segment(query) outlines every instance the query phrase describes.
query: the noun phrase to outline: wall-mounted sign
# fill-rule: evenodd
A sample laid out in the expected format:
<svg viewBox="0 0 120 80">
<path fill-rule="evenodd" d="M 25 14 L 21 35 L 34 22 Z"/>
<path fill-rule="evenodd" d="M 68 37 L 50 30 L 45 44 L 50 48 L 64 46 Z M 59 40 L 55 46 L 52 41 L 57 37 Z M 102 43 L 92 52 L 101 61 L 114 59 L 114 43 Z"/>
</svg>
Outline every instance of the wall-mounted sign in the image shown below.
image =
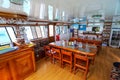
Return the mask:
<svg viewBox="0 0 120 80">
<path fill-rule="evenodd" d="M 84 31 L 86 31 L 86 25 L 80 25 L 79 28 L 79 30 Z"/>
</svg>

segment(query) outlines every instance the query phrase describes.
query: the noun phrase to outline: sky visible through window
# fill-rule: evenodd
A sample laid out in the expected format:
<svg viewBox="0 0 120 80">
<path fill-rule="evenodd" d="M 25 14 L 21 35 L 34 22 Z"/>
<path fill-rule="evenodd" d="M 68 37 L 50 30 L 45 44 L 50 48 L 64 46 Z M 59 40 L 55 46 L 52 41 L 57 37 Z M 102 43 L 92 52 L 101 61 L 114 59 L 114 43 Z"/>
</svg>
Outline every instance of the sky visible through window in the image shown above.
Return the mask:
<svg viewBox="0 0 120 80">
<path fill-rule="evenodd" d="M 44 16 L 45 12 L 45 4 L 42 3 L 40 7 L 40 19 L 44 19 L 44 18 L 45 14 Z"/>
<path fill-rule="evenodd" d="M 9 35 L 10 35 L 12 41 L 15 42 L 16 40 L 16 36 L 15 35 L 12 27 L 6 27 L 7 30 Z"/>
<path fill-rule="evenodd" d="M 49 36 L 54 36 L 53 29 L 53 25 L 49 25 Z"/>
<path fill-rule="evenodd" d="M 50 5 L 48 5 L 48 14 L 49 20 L 53 20 L 53 7 Z"/>
<path fill-rule="evenodd" d="M 0 28 L 0 45 L 9 44 L 11 42 L 9 37 L 5 29 L 5 27 L 1 27 L 3 28 Z"/>
<path fill-rule="evenodd" d="M 23 11 L 27 13 L 29 16 L 30 12 L 30 0 L 25 0 L 23 4 Z"/>
<path fill-rule="evenodd" d="M 1 0 L 2 2 L 2 7 L 7 8 L 11 7 L 10 6 L 10 1 L 8 0 Z"/>
</svg>

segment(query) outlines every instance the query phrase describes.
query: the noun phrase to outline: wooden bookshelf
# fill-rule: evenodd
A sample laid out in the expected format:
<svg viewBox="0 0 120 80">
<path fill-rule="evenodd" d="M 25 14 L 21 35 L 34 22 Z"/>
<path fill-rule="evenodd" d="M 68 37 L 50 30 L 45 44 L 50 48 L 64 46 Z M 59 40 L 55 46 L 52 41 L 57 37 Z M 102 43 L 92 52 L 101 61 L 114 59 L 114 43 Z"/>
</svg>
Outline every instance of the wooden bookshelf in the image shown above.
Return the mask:
<svg viewBox="0 0 120 80">
<path fill-rule="evenodd" d="M 111 29 L 112 22 L 104 22 L 104 28 L 102 36 L 102 40 L 104 40 L 102 42 L 108 46 L 109 45 L 109 41 L 110 37 Z"/>
</svg>

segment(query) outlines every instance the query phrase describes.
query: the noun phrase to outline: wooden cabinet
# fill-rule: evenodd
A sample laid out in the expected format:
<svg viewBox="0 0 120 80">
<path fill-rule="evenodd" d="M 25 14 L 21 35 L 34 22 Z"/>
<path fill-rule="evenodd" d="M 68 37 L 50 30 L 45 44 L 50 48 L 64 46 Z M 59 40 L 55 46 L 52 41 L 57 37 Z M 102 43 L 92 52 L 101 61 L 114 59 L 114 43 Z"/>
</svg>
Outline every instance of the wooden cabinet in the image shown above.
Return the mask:
<svg viewBox="0 0 120 80">
<path fill-rule="evenodd" d="M 0 80 L 12 80 L 12 79 L 9 66 L 8 62 L 3 62 L 1 63 L 0 64 Z"/>
<path fill-rule="evenodd" d="M 21 50 L 19 50 L 12 53 L 5 53 L 5 55 L 3 54 L 4 55 L 0 55 L 0 80 L 24 80 L 24 78 L 25 78 L 29 75 L 35 71 L 35 66 L 34 53 L 33 49 L 29 48 Z"/>
<path fill-rule="evenodd" d="M 23 79 L 28 75 L 33 72 L 34 67 L 33 64 L 34 66 L 32 59 L 32 55 L 31 54 L 32 52 L 31 51 L 27 51 L 26 53 L 21 52 L 21 54 L 24 54 L 19 56 L 18 56 L 12 60 L 14 66 L 13 66 L 15 70 L 16 67 L 17 71 L 16 69 L 17 77 L 18 79 L 22 78 Z"/>
</svg>

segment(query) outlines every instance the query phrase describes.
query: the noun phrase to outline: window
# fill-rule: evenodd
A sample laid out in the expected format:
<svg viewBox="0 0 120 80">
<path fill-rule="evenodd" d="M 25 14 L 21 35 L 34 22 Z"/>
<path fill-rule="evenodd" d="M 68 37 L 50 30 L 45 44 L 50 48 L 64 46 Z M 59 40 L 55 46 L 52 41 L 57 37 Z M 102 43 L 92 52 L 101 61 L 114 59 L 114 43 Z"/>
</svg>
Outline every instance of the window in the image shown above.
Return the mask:
<svg viewBox="0 0 120 80">
<path fill-rule="evenodd" d="M 10 36 L 12 41 L 15 42 L 16 40 L 15 32 L 14 32 L 12 27 L 6 27 L 7 30 L 9 35 Z"/>
<path fill-rule="evenodd" d="M 65 12 L 63 10 L 62 15 L 62 19 L 64 22 L 65 18 Z"/>
<path fill-rule="evenodd" d="M 46 26 L 44 27 L 45 33 L 45 38 L 49 37 L 48 36 L 48 26 Z"/>
<path fill-rule="evenodd" d="M 37 26 L 36 28 L 35 26 L 38 38 L 41 38 L 42 36 L 41 31 L 39 26 Z"/>
<path fill-rule="evenodd" d="M 1 27 L 0 30 L 0 45 L 2 45 L 9 44 L 11 41 L 8 34 L 7 33 L 6 29 L 4 28 L 6 27 Z"/>
<path fill-rule="evenodd" d="M 56 35 L 60 34 L 60 26 L 57 26 L 55 27 Z"/>
<path fill-rule="evenodd" d="M 49 20 L 53 20 L 53 8 L 50 4 L 48 7 L 48 14 Z"/>
<path fill-rule="evenodd" d="M 42 38 L 47 38 L 47 27 L 44 26 L 40 26 L 41 32 L 42 34 Z"/>
<path fill-rule="evenodd" d="M 60 33 L 62 34 L 66 34 L 68 30 L 68 26 L 60 26 Z"/>
<path fill-rule="evenodd" d="M 66 34 L 68 30 L 68 26 L 64 26 L 63 29 L 64 32 L 62 32 Z"/>
<path fill-rule="evenodd" d="M 59 20 L 58 8 L 57 10 L 56 8 L 55 19 L 58 20 Z"/>
<path fill-rule="evenodd" d="M 45 14 L 44 16 L 45 12 L 45 4 L 42 3 L 40 7 L 40 19 L 44 19 L 44 18 Z"/>
<path fill-rule="evenodd" d="M 60 26 L 60 34 L 64 33 L 63 32 L 63 26 Z"/>
<path fill-rule="evenodd" d="M 53 25 L 49 25 L 49 36 L 54 36 L 53 29 Z"/>
<path fill-rule="evenodd" d="M 10 1 L 8 0 L 3 0 L 2 7 L 7 8 L 11 7 L 10 6 Z"/>
<path fill-rule="evenodd" d="M 27 36 L 27 38 L 30 39 L 28 40 L 33 39 L 32 32 L 30 27 L 25 27 L 26 32 Z"/>
<path fill-rule="evenodd" d="M 32 34 L 34 39 L 37 38 L 37 35 L 35 27 L 31 27 Z"/>
<path fill-rule="evenodd" d="M 23 4 L 23 11 L 27 13 L 29 16 L 30 12 L 30 0 L 25 0 Z"/>
<path fill-rule="evenodd" d="M 62 16 L 65 16 L 65 12 L 63 10 Z"/>
</svg>

